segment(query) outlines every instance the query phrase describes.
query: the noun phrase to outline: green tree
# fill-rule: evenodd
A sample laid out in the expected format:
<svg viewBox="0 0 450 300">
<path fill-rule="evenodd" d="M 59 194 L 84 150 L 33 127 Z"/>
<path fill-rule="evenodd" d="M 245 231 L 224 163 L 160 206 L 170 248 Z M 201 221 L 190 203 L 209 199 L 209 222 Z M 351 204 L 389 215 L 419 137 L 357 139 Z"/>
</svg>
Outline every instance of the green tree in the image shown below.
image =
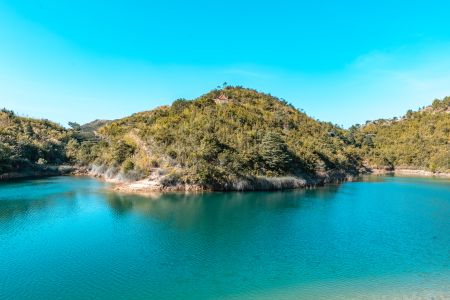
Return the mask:
<svg viewBox="0 0 450 300">
<path fill-rule="evenodd" d="M 262 158 L 265 169 L 274 175 L 282 175 L 288 173 L 290 168 L 290 163 L 292 162 L 292 158 L 290 154 L 287 146 L 282 137 L 279 133 L 273 132 L 269 132 L 265 134 L 262 140 L 260 153 Z"/>
</svg>

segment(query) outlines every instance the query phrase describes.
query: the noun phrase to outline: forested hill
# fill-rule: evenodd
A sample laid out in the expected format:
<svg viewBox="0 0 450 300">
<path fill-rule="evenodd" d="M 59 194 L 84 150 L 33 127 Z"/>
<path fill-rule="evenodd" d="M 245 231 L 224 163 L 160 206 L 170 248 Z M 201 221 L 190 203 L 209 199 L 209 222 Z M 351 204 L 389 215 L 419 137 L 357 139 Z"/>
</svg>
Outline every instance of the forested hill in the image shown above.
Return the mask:
<svg viewBox="0 0 450 300">
<path fill-rule="evenodd" d="M 346 131 L 334 125 L 314 120 L 287 103 L 270 95 L 239 87 L 228 87 L 222 90 L 215 90 L 191 101 L 179 99 L 170 106 L 159 107 L 151 111 L 138 113 L 126 118 L 115 121 L 102 127 L 98 131 L 102 141 L 85 157 L 75 153 L 79 161 L 108 167 L 124 174 L 133 174 L 137 176 L 151 176 L 156 172 L 164 175 L 166 184 L 177 183 L 185 183 L 213 187 L 229 186 L 244 179 L 250 179 L 263 176 L 268 177 L 293 176 L 302 178 L 306 176 L 314 177 L 332 174 L 357 174 L 361 167 L 361 160 L 356 149 L 348 140 Z M 74 153 L 76 149 L 84 149 L 83 145 L 74 145 L 70 151 Z"/>
<path fill-rule="evenodd" d="M 58 165 L 66 162 L 65 150 L 67 142 L 69 138 L 69 132 L 62 127 L 48 120 L 39 120 L 17 116 L 11 111 L 4 109 L 0 111 L 0 175 L 4 173 L 19 171 L 49 164 Z"/>
<path fill-rule="evenodd" d="M 96 174 L 123 180 L 133 180 L 149 178 L 162 186 L 193 185 L 215 189 L 250 189 L 255 182 L 266 182 L 271 189 L 270 179 L 283 177 L 288 183 L 277 181 L 277 187 L 298 187 L 299 181 L 322 182 L 364 172 L 367 167 L 388 169 L 403 168 L 419 169 L 437 172 L 450 172 L 450 97 L 434 101 L 432 105 L 415 112 L 409 111 L 404 117 L 366 122 L 364 126 L 354 126 L 346 130 L 332 124 L 315 120 L 281 99 L 249 89 L 238 87 L 228 87 L 212 91 L 194 100 L 178 99 L 170 106 L 165 106 L 113 121 L 98 120 L 84 125 L 70 123 L 70 130 L 49 121 L 20 117 L 5 109 L 0 112 L 0 174 L 49 165 L 71 164 L 93 170 Z"/>
<path fill-rule="evenodd" d="M 379 120 L 365 123 L 366 125 L 359 128 L 355 127 L 350 128 L 351 136 L 356 137 L 355 144 L 363 149 L 363 154 L 366 159 L 366 165 L 375 168 L 397 169 L 401 168 L 425 170 L 435 172 L 450 172 L 450 96 L 441 100 L 437 99 L 429 106 L 415 112 L 409 110 L 404 117 L 385 120 Z"/>
</svg>

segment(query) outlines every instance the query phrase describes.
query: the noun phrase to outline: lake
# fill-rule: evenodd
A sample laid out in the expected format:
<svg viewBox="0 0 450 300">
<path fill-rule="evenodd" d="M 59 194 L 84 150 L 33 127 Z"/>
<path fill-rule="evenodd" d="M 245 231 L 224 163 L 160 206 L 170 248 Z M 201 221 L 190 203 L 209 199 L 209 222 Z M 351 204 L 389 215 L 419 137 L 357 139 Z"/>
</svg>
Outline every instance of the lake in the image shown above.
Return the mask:
<svg viewBox="0 0 450 300">
<path fill-rule="evenodd" d="M 193 195 L 171 194 L 149 197 L 112 193 L 105 182 L 83 177 L 56 177 L 0 184 L 0 299 L 354 299 L 396 299 L 404 297 L 414 299 L 450 299 L 450 179 L 442 179 L 403 177 L 368 177 L 363 181 L 306 190 L 278 192 L 210 193 Z"/>
</svg>

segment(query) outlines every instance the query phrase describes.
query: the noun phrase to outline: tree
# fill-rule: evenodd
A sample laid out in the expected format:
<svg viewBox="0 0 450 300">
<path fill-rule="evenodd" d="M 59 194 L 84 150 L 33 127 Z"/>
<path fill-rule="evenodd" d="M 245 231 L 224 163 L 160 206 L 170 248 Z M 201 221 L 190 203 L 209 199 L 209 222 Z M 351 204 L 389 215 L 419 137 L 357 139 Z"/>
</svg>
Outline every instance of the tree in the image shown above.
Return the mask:
<svg viewBox="0 0 450 300">
<path fill-rule="evenodd" d="M 265 134 L 262 140 L 260 154 L 263 160 L 264 168 L 268 171 L 268 175 L 282 175 L 288 173 L 289 169 L 290 169 L 289 165 L 292 161 L 292 158 L 289 152 L 288 148 L 280 134 L 275 132 L 269 132 Z"/>
<path fill-rule="evenodd" d="M 68 122 L 68 124 L 73 130 L 77 131 L 81 130 L 81 125 L 75 122 Z"/>
<path fill-rule="evenodd" d="M 182 112 L 185 108 L 189 107 L 190 103 L 189 101 L 183 98 L 182 98 L 175 100 L 172 104 L 172 106 L 171 106 L 174 111 L 178 113 Z"/>
<path fill-rule="evenodd" d="M 406 116 L 407 119 L 411 118 L 413 114 L 413 112 L 411 109 L 407 111 Z"/>
</svg>

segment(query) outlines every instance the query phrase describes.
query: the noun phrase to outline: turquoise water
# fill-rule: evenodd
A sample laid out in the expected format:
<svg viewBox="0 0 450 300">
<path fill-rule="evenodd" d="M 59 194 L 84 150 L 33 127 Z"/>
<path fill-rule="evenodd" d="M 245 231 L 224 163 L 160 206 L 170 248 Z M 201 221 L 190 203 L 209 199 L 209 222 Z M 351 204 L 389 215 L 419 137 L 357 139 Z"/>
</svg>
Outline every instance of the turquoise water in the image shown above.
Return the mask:
<svg viewBox="0 0 450 300">
<path fill-rule="evenodd" d="M 441 179 L 386 177 L 374 177 L 362 182 L 355 182 L 304 191 L 243 193 L 211 193 L 200 195 L 175 194 L 149 197 L 124 195 L 109 192 L 105 183 L 87 178 L 58 177 L 46 179 L 0 184 L 0 299 L 344 299 L 397 298 L 450 299 L 450 181 Z"/>
</svg>

